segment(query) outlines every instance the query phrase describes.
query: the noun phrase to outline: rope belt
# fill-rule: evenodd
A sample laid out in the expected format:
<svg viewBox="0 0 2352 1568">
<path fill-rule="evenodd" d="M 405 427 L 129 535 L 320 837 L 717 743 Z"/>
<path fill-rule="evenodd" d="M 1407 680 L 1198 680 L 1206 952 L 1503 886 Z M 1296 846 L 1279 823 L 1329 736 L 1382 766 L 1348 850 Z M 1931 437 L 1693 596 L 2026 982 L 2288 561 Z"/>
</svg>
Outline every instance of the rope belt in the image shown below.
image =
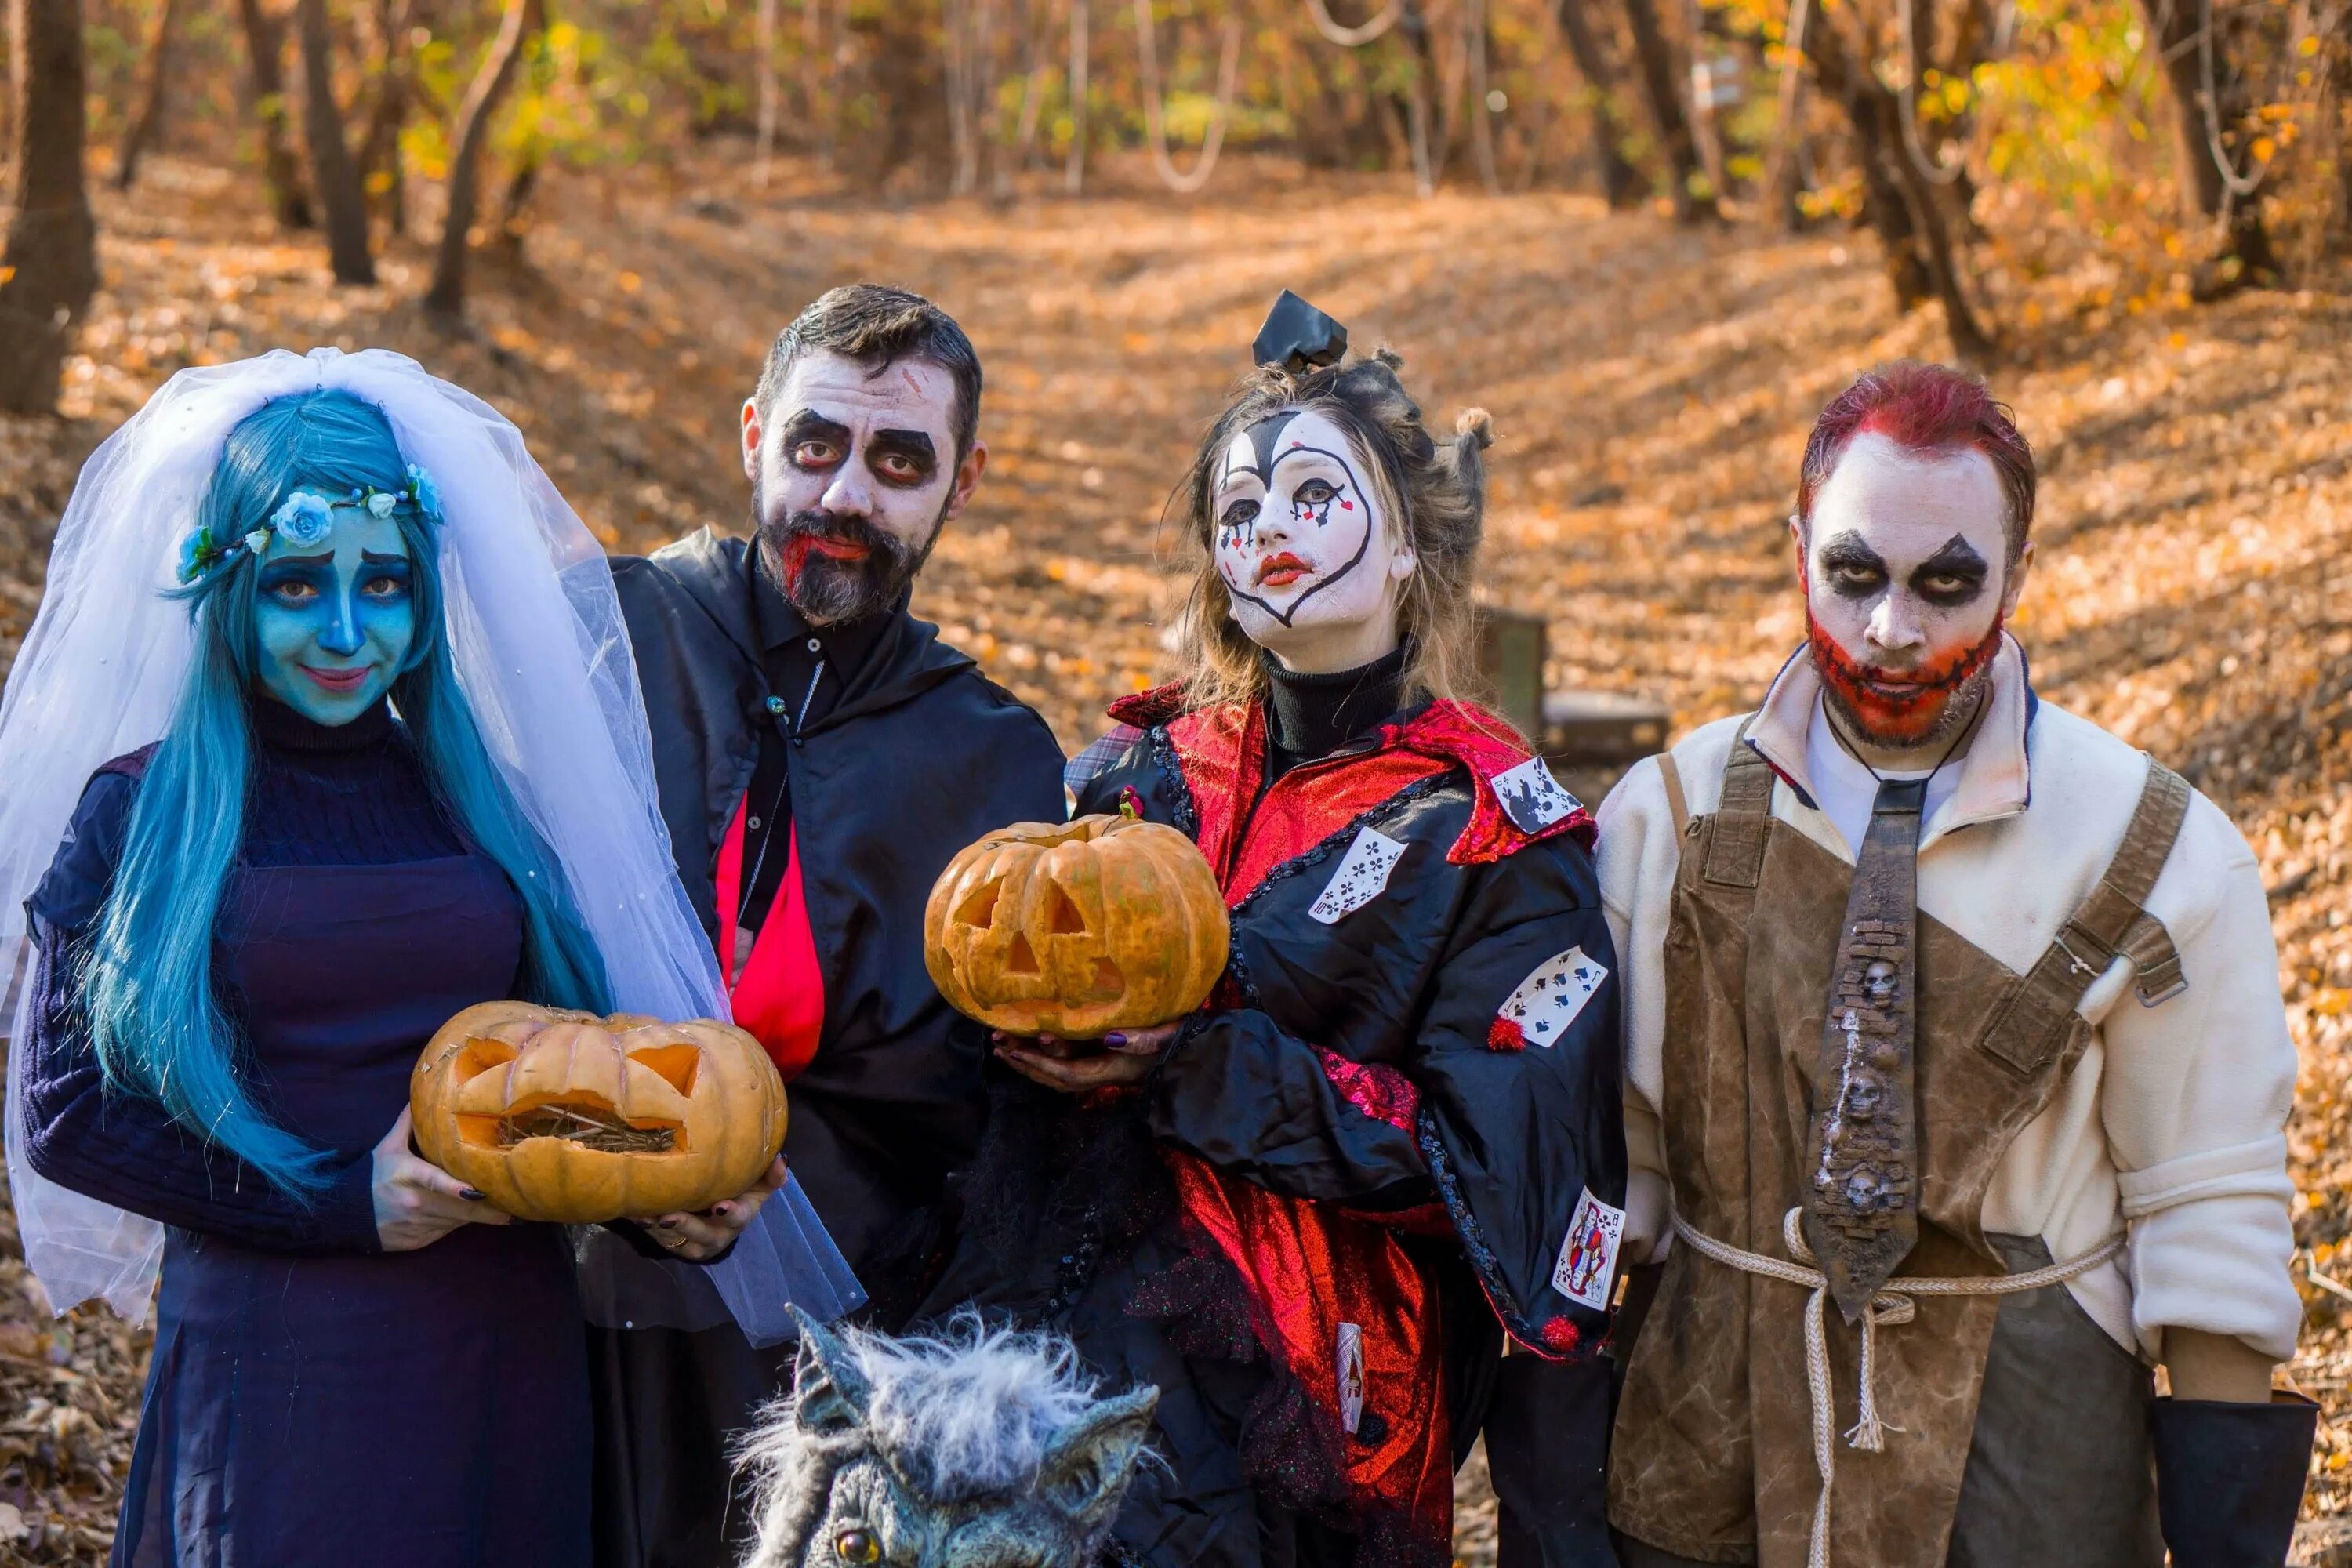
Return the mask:
<svg viewBox="0 0 2352 1568">
<path fill-rule="evenodd" d="M 1793 1262 L 1749 1252 L 1703 1235 L 1676 1215 L 1673 1219 L 1674 1233 L 1703 1256 L 1738 1270 L 1809 1289 L 1803 1325 L 1814 1452 L 1822 1485 L 1811 1529 L 1808 1568 L 1829 1568 L 1831 1506 L 1834 1467 L 1834 1405 L 1826 1344 L 1825 1314 L 1829 1286 L 1802 1235 L 1800 1208 L 1791 1207 L 1783 1218 L 1782 1237 Z M 1874 1295 L 1863 1317 L 1858 1373 L 1860 1419 L 1845 1436 L 1850 1446 L 1866 1452 L 1881 1452 L 1888 1426 L 1878 1414 L 1874 1392 L 1874 1342 L 1877 1328 L 1906 1324 L 1915 1319 L 1916 1297 L 1979 1297 L 2013 1294 L 2067 1281 L 2116 1257 L 2123 1250 L 2126 1237 L 2118 1234 L 2088 1253 L 2024 1273 L 1969 1278 L 1896 1277 Z"/>
</svg>

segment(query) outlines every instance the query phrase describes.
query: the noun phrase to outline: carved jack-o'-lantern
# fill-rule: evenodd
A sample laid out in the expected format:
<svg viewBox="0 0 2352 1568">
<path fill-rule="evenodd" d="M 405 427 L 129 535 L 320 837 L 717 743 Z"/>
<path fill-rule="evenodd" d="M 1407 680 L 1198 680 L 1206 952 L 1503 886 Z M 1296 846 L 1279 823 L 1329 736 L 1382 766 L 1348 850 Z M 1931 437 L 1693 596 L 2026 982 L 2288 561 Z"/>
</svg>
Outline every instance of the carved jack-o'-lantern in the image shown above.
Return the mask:
<svg viewBox="0 0 2352 1568">
<path fill-rule="evenodd" d="M 1082 1038 L 1167 1022 L 1200 1006 L 1224 968 L 1229 938 L 1226 909 L 1211 868 L 1189 838 L 1171 827 L 1126 816 L 1089 816 L 1062 824 L 1018 824 L 990 834 L 955 857 L 931 890 L 925 916 L 926 963 L 943 997 L 966 1015 L 1003 1030 Z"/>
<path fill-rule="evenodd" d="M 701 1209 L 751 1188 L 781 1149 L 787 1126 L 786 1099 L 782 1079 L 755 1037 L 729 1025 L 706 1020 L 673 1025 L 627 1014 L 606 1016 L 496 1001 L 459 1012 L 434 1036 L 412 1073 L 411 1101 L 415 1141 L 425 1157 L 486 1194 L 493 1205 L 520 1218 L 578 1224 Z"/>
</svg>

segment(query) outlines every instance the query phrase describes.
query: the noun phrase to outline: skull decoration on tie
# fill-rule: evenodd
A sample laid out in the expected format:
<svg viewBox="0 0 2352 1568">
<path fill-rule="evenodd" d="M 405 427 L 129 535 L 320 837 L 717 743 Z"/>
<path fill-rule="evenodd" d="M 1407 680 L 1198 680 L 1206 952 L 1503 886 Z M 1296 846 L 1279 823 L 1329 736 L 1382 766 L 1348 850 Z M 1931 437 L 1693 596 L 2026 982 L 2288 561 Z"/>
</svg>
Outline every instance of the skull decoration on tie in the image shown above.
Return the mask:
<svg viewBox="0 0 2352 1568">
<path fill-rule="evenodd" d="M 1829 993 L 1821 1060 L 1824 1101 L 1815 1111 L 1810 1142 L 1814 1160 L 1804 1194 L 1805 1233 L 1843 1317 L 1853 1323 L 1916 1242 L 1920 1178 L 1915 1104 L 1916 864 L 1926 780 L 1882 780 L 1853 875 Z"/>
</svg>

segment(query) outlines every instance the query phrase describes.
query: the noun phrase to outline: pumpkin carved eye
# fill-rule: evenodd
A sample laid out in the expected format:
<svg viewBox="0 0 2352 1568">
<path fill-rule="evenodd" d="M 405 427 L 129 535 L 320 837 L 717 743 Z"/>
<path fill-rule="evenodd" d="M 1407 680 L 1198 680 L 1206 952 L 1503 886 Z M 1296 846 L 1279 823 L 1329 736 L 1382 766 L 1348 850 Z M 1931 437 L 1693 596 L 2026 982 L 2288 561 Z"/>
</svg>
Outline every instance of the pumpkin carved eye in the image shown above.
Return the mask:
<svg viewBox="0 0 2352 1568">
<path fill-rule="evenodd" d="M 862 1528 L 854 1528 L 841 1531 L 835 1540 L 835 1556 L 844 1563 L 866 1565 L 876 1563 L 882 1554 L 879 1542 L 872 1532 Z"/>
<path fill-rule="evenodd" d="M 996 905 L 1003 885 L 1000 879 L 990 881 L 969 896 L 953 916 L 957 923 L 985 929 L 991 924 Z"/>
</svg>

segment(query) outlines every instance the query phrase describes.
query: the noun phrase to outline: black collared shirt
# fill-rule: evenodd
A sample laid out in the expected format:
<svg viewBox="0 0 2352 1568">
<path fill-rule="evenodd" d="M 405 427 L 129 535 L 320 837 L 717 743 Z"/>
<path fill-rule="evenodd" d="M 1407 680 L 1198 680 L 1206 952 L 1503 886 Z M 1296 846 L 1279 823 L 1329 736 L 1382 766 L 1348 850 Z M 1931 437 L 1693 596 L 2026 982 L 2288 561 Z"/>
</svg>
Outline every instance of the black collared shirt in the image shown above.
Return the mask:
<svg viewBox="0 0 2352 1568">
<path fill-rule="evenodd" d="M 753 625 L 761 646 L 761 662 L 769 695 L 757 729 L 761 743 L 759 760 L 749 788 L 744 837 L 740 930 L 757 931 L 778 893 L 787 865 L 791 812 L 788 752 L 797 735 L 830 712 L 853 678 L 907 610 L 907 600 L 856 620 L 821 626 L 812 625 L 770 577 L 764 553 L 755 544 L 750 552 Z"/>
</svg>

